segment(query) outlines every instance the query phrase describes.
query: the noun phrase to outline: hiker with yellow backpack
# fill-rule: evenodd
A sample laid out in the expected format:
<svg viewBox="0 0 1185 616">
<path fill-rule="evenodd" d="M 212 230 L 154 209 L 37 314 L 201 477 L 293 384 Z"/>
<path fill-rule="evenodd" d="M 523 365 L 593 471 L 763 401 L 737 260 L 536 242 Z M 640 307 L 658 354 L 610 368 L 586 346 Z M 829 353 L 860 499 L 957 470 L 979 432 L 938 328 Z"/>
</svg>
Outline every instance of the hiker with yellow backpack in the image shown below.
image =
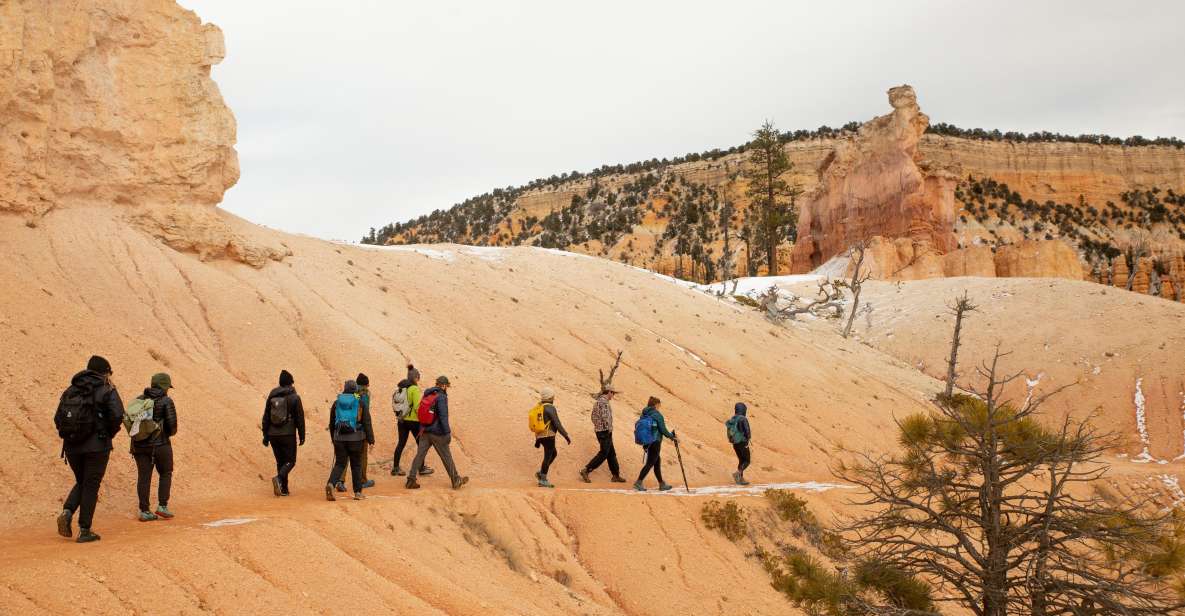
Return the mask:
<svg viewBox="0 0 1185 616">
<path fill-rule="evenodd" d="M 139 521 L 144 522 L 173 518 L 175 514 L 168 508 L 173 470 L 173 453 L 170 439 L 177 433 L 177 418 L 175 405 L 168 393 L 172 387 L 170 374 L 158 373 L 151 377 L 150 386 L 143 390 L 142 395 L 131 401 L 124 412 L 123 421 L 131 442 L 130 450 L 137 467 L 137 492 L 139 504 Z M 158 488 L 158 505 L 154 513 L 150 508 L 149 503 L 152 475 L 154 467 L 159 477 Z"/>
<path fill-rule="evenodd" d="M 539 487 L 553 488 L 554 486 L 548 479 L 548 471 L 558 454 L 555 442 L 555 438 L 557 433 L 564 437 L 570 446 L 571 440 L 559 419 L 557 410 L 554 405 L 555 393 L 550 387 L 544 387 L 540 394 L 540 402 L 530 410 L 528 420 L 529 429 L 535 434 L 535 448 L 541 448 L 545 451 L 540 469 L 536 474 Z"/>
</svg>

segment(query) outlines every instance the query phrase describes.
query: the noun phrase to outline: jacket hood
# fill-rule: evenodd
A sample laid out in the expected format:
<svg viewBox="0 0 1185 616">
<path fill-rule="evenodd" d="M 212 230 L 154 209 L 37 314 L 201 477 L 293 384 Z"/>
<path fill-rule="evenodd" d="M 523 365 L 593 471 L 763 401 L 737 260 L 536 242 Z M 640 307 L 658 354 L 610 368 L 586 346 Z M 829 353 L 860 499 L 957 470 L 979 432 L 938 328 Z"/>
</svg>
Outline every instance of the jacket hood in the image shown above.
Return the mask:
<svg viewBox="0 0 1185 616">
<path fill-rule="evenodd" d="M 423 392 L 423 396 L 426 397 L 432 393 L 436 393 L 447 396 L 447 392 L 439 387 L 432 387 L 427 390 Z"/>
<path fill-rule="evenodd" d="M 166 396 L 166 391 L 160 388 L 154 387 L 148 387 L 143 390 L 143 397 L 147 399 L 157 400 L 162 398 Z"/>
<path fill-rule="evenodd" d="M 654 414 L 658 412 L 654 407 L 648 406 L 643 409 L 642 414 L 645 415 L 650 415 Z"/>
<path fill-rule="evenodd" d="M 347 380 L 344 384 L 342 394 L 352 394 L 357 392 L 358 388 L 357 383 L 353 380 Z"/>
<path fill-rule="evenodd" d="M 84 370 L 74 375 L 71 380 L 71 384 L 81 389 L 88 391 L 94 391 L 105 384 L 104 376 L 92 370 Z"/>
<path fill-rule="evenodd" d="M 269 399 L 274 397 L 287 396 L 296 392 L 293 386 L 285 386 L 283 387 L 277 387 L 272 389 L 268 396 Z"/>
</svg>

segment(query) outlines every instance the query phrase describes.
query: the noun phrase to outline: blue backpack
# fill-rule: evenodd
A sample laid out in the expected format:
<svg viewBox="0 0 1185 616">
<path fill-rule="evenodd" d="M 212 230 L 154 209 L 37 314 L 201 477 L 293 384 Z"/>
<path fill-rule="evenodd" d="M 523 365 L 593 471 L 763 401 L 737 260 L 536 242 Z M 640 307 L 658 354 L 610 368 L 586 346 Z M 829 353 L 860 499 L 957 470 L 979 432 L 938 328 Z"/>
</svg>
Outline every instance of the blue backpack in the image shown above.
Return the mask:
<svg viewBox="0 0 1185 616">
<path fill-rule="evenodd" d="M 353 394 L 347 394 L 343 393 L 338 395 L 335 407 L 335 419 L 336 432 L 339 434 L 352 434 L 359 428 L 360 410 L 359 399 Z"/>
<path fill-rule="evenodd" d="M 636 421 L 634 428 L 635 443 L 644 447 L 652 444 L 658 440 L 657 422 L 648 415 L 644 414 Z"/>
</svg>

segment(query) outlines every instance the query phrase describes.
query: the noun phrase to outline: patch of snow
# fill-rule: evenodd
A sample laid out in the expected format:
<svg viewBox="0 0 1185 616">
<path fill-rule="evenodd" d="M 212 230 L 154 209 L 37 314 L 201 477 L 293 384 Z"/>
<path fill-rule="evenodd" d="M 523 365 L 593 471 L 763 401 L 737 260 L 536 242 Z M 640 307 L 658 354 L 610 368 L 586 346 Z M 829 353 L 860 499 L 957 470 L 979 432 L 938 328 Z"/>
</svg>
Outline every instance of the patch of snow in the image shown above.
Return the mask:
<svg viewBox="0 0 1185 616">
<path fill-rule="evenodd" d="M 573 257 L 591 259 L 591 256 L 580 253 L 572 252 L 553 248 L 535 247 L 531 247 L 535 250 L 557 255 L 569 257 Z"/>
<path fill-rule="evenodd" d="M 201 524 L 204 526 L 214 528 L 219 527 L 243 525 L 257 521 L 257 518 L 228 518 L 205 523 Z"/>
<path fill-rule="evenodd" d="M 449 262 L 455 260 L 455 255 L 451 251 L 429 248 L 421 246 L 409 245 L 388 245 L 380 246 L 362 245 L 361 248 L 369 250 L 374 250 L 394 252 L 410 252 L 423 255 L 433 259 Z"/>
<path fill-rule="evenodd" d="M 648 488 L 646 492 L 641 492 L 631 489 L 612 489 L 578 488 L 569 489 L 570 491 L 593 492 L 633 495 L 678 496 L 710 496 L 727 497 L 751 495 L 762 495 L 766 490 L 777 489 L 794 490 L 808 492 L 821 492 L 837 489 L 854 489 L 854 486 L 844 484 L 809 481 L 810 482 L 795 482 L 756 484 L 745 486 L 735 485 L 707 486 L 692 488 L 689 494 L 683 486 L 675 486 L 671 491 L 661 492 L 654 488 Z"/>
<path fill-rule="evenodd" d="M 1166 474 L 1157 476 L 1166 487 L 1174 499 L 1172 503 L 1165 510 L 1170 510 L 1180 505 L 1185 504 L 1185 492 L 1182 488 L 1178 477 L 1171 475 Z"/>
<path fill-rule="evenodd" d="M 1142 388 L 1142 378 L 1137 378 L 1135 387 L 1134 402 L 1136 413 L 1136 418 L 1137 428 L 1142 448 L 1141 453 L 1132 460 L 1138 463 L 1146 463 L 1155 461 L 1150 452 L 1150 438 L 1147 430 L 1145 404 L 1146 400 Z"/>
<path fill-rule="evenodd" d="M 465 246 L 458 251 L 463 254 L 476 257 L 491 262 L 501 262 L 505 253 L 510 249 L 504 247 L 490 246 Z"/>
<path fill-rule="evenodd" d="M 1023 408 L 1027 406 L 1031 400 L 1035 389 L 1040 382 L 1044 375 L 1044 371 L 1037 375 L 1035 379 L 1029 379 L 1026 374 L 1025 378 L 1027 389 L 1027 395 L 1022 407 Z"/>
<path fill-rule="evenodd" d="M 811 272 L 811 274 L 819 277 L 836 278 L 841 278 L 845 276 L 850 263 L 850 257 L 841 254 L 835 256 Z"/>
</svg>

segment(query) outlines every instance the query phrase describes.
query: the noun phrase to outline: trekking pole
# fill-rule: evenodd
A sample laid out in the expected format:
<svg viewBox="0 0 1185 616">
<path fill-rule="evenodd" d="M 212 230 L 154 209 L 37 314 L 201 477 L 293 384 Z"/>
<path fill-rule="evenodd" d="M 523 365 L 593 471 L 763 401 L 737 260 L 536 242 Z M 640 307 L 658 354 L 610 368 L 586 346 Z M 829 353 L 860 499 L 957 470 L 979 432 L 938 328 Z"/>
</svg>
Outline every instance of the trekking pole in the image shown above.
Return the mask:
<svg viewBox="0 0 1185 616">
<path fill-rule="evenodd" d="M 679 444 L 679 440 L 675 438 L 674 442 L 676 447 L 677 457 L 681 471 L 684 481 L 686 491 L 690 494 L 690 489 L 688 483 L 684 466 L 681 455 L 681 450 Z"/>
</svg>

